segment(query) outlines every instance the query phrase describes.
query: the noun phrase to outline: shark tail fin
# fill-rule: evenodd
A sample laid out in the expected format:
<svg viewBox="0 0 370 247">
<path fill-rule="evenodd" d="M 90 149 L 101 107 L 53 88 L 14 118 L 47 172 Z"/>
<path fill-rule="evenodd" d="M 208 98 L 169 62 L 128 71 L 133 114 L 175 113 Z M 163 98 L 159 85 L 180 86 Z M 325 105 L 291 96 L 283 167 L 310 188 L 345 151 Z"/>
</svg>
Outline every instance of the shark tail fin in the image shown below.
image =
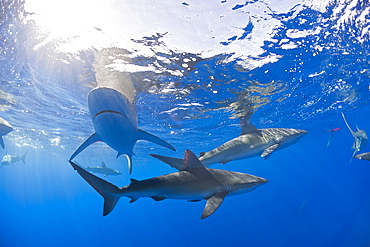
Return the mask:
<svg viewBox="0 0 370 247">
<path fill-rule="evenodd" d="M 174 151 L 176 151 L 176 149 L 170 144 L 156 136 L 153 135 L 145 131 L 138 129 L 138 140 L 146 140 L 155 143 L 159 145 L 170 149 Z"/>
<path fill-rule="evenodd" d="M 28 152 L 28 149 L 26 152 L 20 159 L 24 164 L 26 164 L 25 161 L 26 156 Z"/>
<path fill-rule="evenodd" d="M 149 154 L 153 157 L 156 158 L 165 163 L 179 170 L 182 170 L 184 167 L 184 161 L 183 159 L 170 157 L 153 154 Z"/>
<path fill-rule="evenodd" d="M 0 144 L 3 149 L 5 148 L 4 141 L 1 135 L 0 138 Z"/>
<path fill-rule="evenodd" d="M 121 190 L 116 186 L 90 173 L 77 164 L 71 161 L 69 161 L 73 168 L 80 174 L 82 178 L 90 184 L 104 199 L 104 203 L 103 216 L 105 216 L 109 214 L 114 208 L 118 201 L 121 196 L 120 194 Z"/>
</svg>

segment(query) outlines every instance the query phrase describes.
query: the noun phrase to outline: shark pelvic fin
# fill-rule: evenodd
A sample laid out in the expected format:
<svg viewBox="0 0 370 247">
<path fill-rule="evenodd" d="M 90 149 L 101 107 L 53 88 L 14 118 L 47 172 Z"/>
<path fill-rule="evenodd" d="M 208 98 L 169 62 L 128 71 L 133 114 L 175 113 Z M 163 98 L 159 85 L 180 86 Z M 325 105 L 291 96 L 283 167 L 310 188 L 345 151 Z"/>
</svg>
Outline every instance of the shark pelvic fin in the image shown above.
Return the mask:
<svg viewBox="0 0 370 247">
<path fill-rule="evenodd" d="M 170 149 L 174 151 L 176 151 L 176 149 L 170 144 L 156 136 L 153 135 L 147 132 L 140 129 L 138 129 L 138 140 L 146 140 L 155 143 L 159 145 Z"/>
<path fill-rule="evenodd" d="M 176 168 L 178 170 L 182 170 L 184 166 L 184 161 L 183 159 L 175 158 L 164 156 L 153 154 L 149 154 L 153 157 L 156 158 L 165 163 L 171 166 L 172 167 Z"/>
<path fill-rule="evenodd" d="M 4 141 L 2 136 L 0 136 L 0 144 L 3 149 L 4 149 L 5 145 L 4 146 Z"/>
<path fill-rule="evenodd" d="M 154 197 L 150 197 L 154 200 L 157 201 L 161 201 L 165 199 L 164 197 L 152 196 Z"/>
<path fill-rule="evenodd" d="M 272 145 L 266 148 L 261 155 L 261 157 L 262 157 L 266 160 L 267 158 L 271 156 L 271 155 L 279 146 L 279 144 L 276 144 Z"/>
<path fill-rule="evenodd" d="M 69 160 L 70 161 L 74 158 L 81 152 L 90 145 L 98 141 L 102 141 L 100 137 L 95 133 L 94 133 L 87 139 L 86 139 L 84 143 L 80 145 L 78 149 L 73 153 Z"/>
<path fill-rule="evenodd" d="M 80 174 L 82 178 L 90 184 L 104 199 L 104 205 L 103 216 L 105 216 L 109 214 L 114 208 L 118 201 L 120 197 L 119 192 L 120 194 L 120 189 L 116 186 L 90 173 L 84 169 L 82 167 L 71 161 L 69 161 L 73 168 Z"/>
<path fill-rule="evenodd" d="M 222 203 L 227 194 L 228 193 L 224 191 L 222 192 L 218 192 L 214 194 L 209 198 L 208 198 L 204 209 L 202 214 L 201 219 L 207 218 L 209 216 L 215 212 L 219 207 Z"/>
</svg>

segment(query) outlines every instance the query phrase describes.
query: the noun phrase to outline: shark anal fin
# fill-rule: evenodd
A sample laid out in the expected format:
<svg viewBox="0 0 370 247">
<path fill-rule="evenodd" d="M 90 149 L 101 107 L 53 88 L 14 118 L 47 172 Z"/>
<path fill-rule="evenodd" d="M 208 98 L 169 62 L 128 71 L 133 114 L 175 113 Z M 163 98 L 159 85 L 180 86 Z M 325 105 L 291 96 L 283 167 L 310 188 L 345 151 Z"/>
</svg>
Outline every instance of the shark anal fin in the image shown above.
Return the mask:
<svg viewBox="0 0 370 247">
<path fill-rule="evenodd" d="M 82 168 L 82 167 L 71 161 L 69 161 L 73 168 L 80 174 L 82 178 L 90 184 L 104 199 L 104 205 L 103 216 L 105 216 L 109 214 L 114 208 L 118 201 L 120 197 L 119 192 L 120 194 L 120 189 L 116 186 L 94 175 Z"/>
<path fill-rule="evenodd" d="M 184 166 L 184 160 L 182 159 L 170 157 L 153 154 L 149 154 L 153 157 L 156 158 L 165 163 L 168 164 L 172 167 L 176 168 L 178 170 L 182 170 Z"/>
<path fill-rule="evenodd" d="M 73 153 L 69 160 L 70 161 L 74 158 L 81 152 L 90 145 L 98 141 L 101 141 L 101 138 L 95 133 L 94 133 L 87 139 L 86 139 L 84 143 L 79 146 L 77 150 Z"/>
<path fill-rule="evenodd" d="M 176 149 L 170 144 L 156 136 L 153 135 L 147 132 L 140 129 L 138 129 L 138 140 L 146 140 L 155 143 L 159 145 L 170 149 L 174 151 L 176 151 Z"/>
<path fill-rule="evenodd" d="M 154 199 L 153 200 L 157 201 L 161 201 L 165 199 L 164 197 L 154 196 L 150 198 Z"/>
<path fill-rule="evenodd" d="M 202 214 L 201 219 L 207 218 L 209 216 L 215 212 L 219 207 L 223 201 L 227 194 L 227 192 L 223 191 L 224 192 L 219 192 L 214 194 L 209 198 L 208 198 L 204 209 Z"/>
<path fill-rule="evenodd" d="M 0 138 L 0 144 L 3 149 L 5 148 L 4 141 L 1 135 Z"/>
<path fill-rule="evenodd" d="M 266 148 L 261 155 L 261 157 L 262 157 L 266 160 L 279 146 L 279 144 L 275 144 L 273 145 L 272 145 Z"/>
</svg>

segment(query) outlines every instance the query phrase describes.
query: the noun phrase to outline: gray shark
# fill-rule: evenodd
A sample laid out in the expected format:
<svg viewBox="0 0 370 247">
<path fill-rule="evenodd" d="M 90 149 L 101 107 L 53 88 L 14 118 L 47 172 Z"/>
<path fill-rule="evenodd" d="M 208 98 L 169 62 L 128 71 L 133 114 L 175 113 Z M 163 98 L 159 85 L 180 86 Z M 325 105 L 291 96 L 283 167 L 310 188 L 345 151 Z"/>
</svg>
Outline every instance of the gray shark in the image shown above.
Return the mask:
<svg viewBox="0 0 370 247">
<path fill-rule="evenodd" d="M 105 162 L 102 162 L 102 166 L 89 167 L 86 167 L 86 170 L 91 172 L 96 173 L 104 174 L 104 178 L 105 177 L 109 175 L 121 175 L 122 173 L 114 169 L 110 168 L 106 166 Z"/>
<path fill-rule="evenodd" d="M 204 166 L 208 167 L 213 164 L 218 163 L 224 164 L 230 161 L 245 159 L 260 156 L 266 159 L 275 151 L 289 146 L 299 141 L 299 139 L 306 135 L 308 132 L 304 130 L 284 128 L 274 128 L 258 129 L 247 120 L 241 117 L 240 121 L 242 129 L 241 135 L 208 152 L 202 153 L 199 159 Z M 155 155 L 156 158 L 178 169 L 180 169 L 184 164 L 182 159 L 175 158 L 158 155 Z"/>
<path fill-rule="evenodd" d="M 201 217 L 203 219 L 209 216 L 215 212 L 221 204 L 226 196 L 235 195 L 252 191 L 268 181 L 266 179 L 242 173 L 207 168 L 203 166 L 199 160 L 190 150 L 185 150 L 184 165 L 180 171 L 161 176 L 140 181 L 132 179 L 130 185 L 120 188 L 88 172 L 78 165 L 69 160 L 72 166 L 104 199 L 104 205 L 103 216 L 108 215 L 113 209 L 121 196 L 125 196 L 131 198 L 130 203 L 135 201 L 141 197 L 150 197 L 157 201 L 168 199 L 180 199 L 187 200 L 192 202 L 204 199 L 207 201 Z"/>
<path fill-rule="evenodd" d="M 132 172 L 132 163 L 131 158 L 133 154 L 132 150 L 138 140 L 146 140 L 157 144 L 175 151 L 174 147 L 160 138 L 138 128 L 138 119 L 134 105 L 124 94 L 112 88 L 104 87 L 97 87 L 89 92 L 87 99 L 87 103 L 95 131 L 92 135 L 85 140 L 72 155 L 69 160 L 71 160 L 87 147 L 95 142 L 102 141 L 118 152 L 117 157 L 123 154 L 127 156 L 129 172 Z"/>
<path fill-rule="evenodd" d="M 358 154 L 360 155 L 355 155 L 354 158 L 368 160 L 370 161 L 370 152 L 366 152 L 368 153 Z"/>
<path fill-rule="evenodd" d="M 15 156 L 7 154 L 4 157 L 3 155 L 2 162 L 0 168 L 3 166 L 7 165 L 11 165 L 14 166 L 14 164 L 20 161 L 21 161 L 25 164 L 26 164 L 25 161 L 26 156 L 28 152 L 28 149 L 25 154 L 22 156 Z"/>
<path fill-rule="evenodd" d="M 5 144 L 4 146 L 4 142 L 2 136 L 3 136 L 11 132 L 12 130 L 13 132 L 13 127 L 4 119 L 0 117 L 0 144 L 4 150 Z"/>
<path fill-rule="evenodd" d="M 342 112 L 342 116 L 347 127 L 351 133 L 354 139 L 354 142 L 352 146 L 352 149 L 354 149 L 354 153 L 353 153 L 352 157 L 359 151 L 366 146 L 368 142 L 368 138 L 367 133 L 363 130 L 361 130 L 356 126 L 357 131 L 355 132 L 351 129 L 348 123 L 344 114 Z"/>
</svg>

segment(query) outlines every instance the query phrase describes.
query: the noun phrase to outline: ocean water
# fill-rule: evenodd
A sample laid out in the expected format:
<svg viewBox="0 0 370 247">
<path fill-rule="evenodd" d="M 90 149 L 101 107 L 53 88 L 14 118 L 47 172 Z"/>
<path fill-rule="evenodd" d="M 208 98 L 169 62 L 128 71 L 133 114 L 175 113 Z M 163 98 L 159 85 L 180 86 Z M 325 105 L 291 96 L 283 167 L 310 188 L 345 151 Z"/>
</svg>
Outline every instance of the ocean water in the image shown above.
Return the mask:
<svg viewBox="0 0 370 247">
<path fill-rule="evenodd" d="M 370 133 L 370 83 L 369 2 L 364 0 L 308 1 L 293 0 L 275 1 L 146 1 L 78 1 L 0 0 L 0 116 L 13 125 L 15 129 L 4 137 L 5 149 L 0 150 L 1 157 L 7 154 L 21 156 L 27 152 L 25 163 L 20 162 L 0 168 L 0 247 L 31 246 L 294 246 L 370 246 L 370 161 L 351 159 L 353 138 L 340 115 L 345 114 L 351 127 L 362 129 Z M 187 148 L 197 154 L 210 150 L 240 135 L 239 117 L 252 110 L 251 123 L 258 128 L 282 127 L 307 130 L 309 134 L 293 145 L 273 153 L 267 160 L 257 157 L 211 166 L 215 168 L 246 173 L 266 178 L 269 182 L 249 193 L 227 197 L 218 210 L 208 218 L 200 220 L 205 201 L 166 200 L 157 202 L 149 198 L 142 198 L 133 203 L 123 197 L 109 216 L 102 217 L 103 198 L 73 170 L 68 161 L 69 157 L 94 130 L 87 107 L 86 98 L 89 91 L 96 86 L 113 86 L 125 91 L 136 107 L 140 128 L 164 139 L 177 148 L 175 152 L 145 141 L 139 141 L 134 148 L 132 175 L 128 174 L 125 156 L 116 157 L 116 152 L 103 143 L 94 143 L 74 159 L 84 167 L 101 165 L 101 161 L 124 174 L 103 178 L 118 186 L 128 185 L 131 177 L 140 180 L 175 172 L 173 168 L 151 157 L 151 153 L 181 158 Z M 370 152 L 370 143 L 358 153 Z"/>
</svg>

